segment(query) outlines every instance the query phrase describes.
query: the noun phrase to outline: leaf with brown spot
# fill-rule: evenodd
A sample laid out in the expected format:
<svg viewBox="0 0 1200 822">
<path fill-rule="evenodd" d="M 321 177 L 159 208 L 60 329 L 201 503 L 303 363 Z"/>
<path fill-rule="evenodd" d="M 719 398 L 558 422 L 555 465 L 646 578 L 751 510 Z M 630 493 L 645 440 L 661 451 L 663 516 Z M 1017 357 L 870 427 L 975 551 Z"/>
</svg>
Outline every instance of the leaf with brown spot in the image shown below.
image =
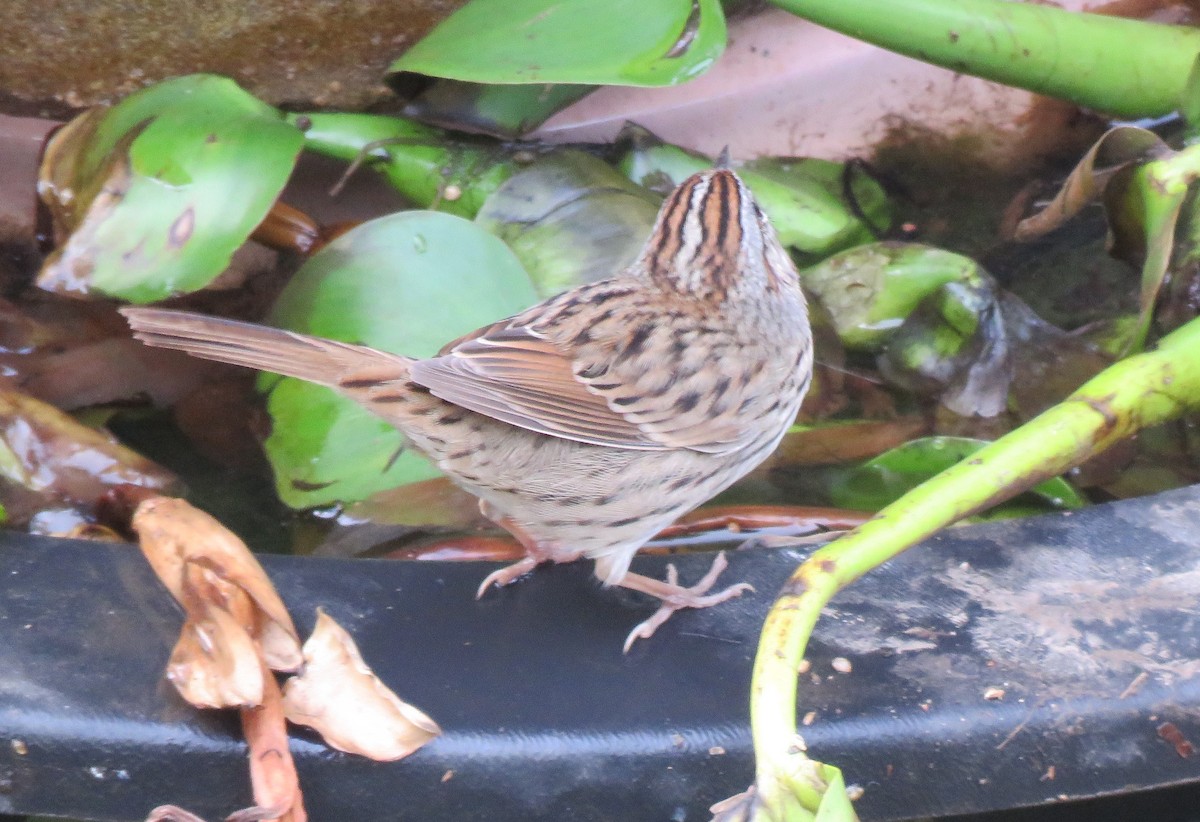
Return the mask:
<svg viewBox="0 0 1200 822">
<path fill-rule="evenodd" d="M 202 288 L 217 278 L 272 206 L 290 175 L 304 138 L 277 110 L 254 98 L 229 79 L 206 74 L 175 78 L 136 92 L 110 108 L 88 110 L 50 140 L 39 174 L 39 193 L 51 210 L 57 247 L 45 262 L 38 281 L 43 288 L 77 294 L 99 292 L 137 302 L 151 302 Z"/>
<path fill-rule="evenodd" d="M 351 636 L 328 615 L 318 609 L 317 624 L 304 646 L 305 666 L 303 674 L 289 679 L 284 687 L 284 709 L 289 720 L 316 729 L 332 747 L 381 761 L 395 760 L 410 754 L 440 734 L 439 726 L 424 713 L 404 702 L 382 683 L 364 662 Z"/>
</svg>

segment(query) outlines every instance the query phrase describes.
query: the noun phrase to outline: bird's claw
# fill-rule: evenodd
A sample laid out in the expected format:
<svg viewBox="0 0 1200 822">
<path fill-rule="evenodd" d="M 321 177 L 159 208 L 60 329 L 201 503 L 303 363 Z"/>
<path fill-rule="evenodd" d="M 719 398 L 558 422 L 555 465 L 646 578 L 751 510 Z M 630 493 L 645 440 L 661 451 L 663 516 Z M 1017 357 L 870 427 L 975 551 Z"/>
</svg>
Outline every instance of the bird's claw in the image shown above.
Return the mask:
<svg viewBox="0 0 1200 822">
<path fill-rule="evenodd" d="M 510 584 L 519 578 L 533 571 L 538 564 L 538 560 L 532 557 L 525 557 L 520 561 L 496 570 L 484 578 L 477 590 L 476 599 L 481 599 L 491 586 L 501 587 Z"/>
<path fill-rule="evenodd" d="M 620 584 L 659 597 L 662 603 L 656 612 L 633 629 L 626 638 L 623 651 L 627 654 L 635 640 L 648 638 L 678 610 L 685 608 L 707 608 L 739 596 L 744 592 L 756 590 L 749 583 L 737 583 L 711 595 L 707 593 L 728 565 L 723 552 L 719 553 L 707 573 L 693 586 L 685 588 L 678 584 L 678 571 L 674 564 L 668 564 L 666 581 L 662 582 L 631 574 L 627 574 Z M 653 585 L 638 585 L 639 580 L 645 580 Z"/>
</svg>

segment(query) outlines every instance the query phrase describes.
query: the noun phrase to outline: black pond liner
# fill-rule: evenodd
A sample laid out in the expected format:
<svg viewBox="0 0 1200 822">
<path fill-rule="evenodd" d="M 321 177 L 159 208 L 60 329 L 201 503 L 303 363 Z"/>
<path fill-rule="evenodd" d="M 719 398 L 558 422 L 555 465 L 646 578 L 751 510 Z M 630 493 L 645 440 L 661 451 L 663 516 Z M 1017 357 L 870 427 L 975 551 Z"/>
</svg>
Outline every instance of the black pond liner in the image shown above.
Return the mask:
<svg viewBox="0 0 1200 822">
<path fill-rule="evenodd" d="M 908 552 L 836 597 L 818 627 L 800 694 L 800 714 L 815 713 L 802 732 L 812 756 L 837 764 L 864 792 L 856 807 L 864 820 L 945 817 L 1186 783 L 1200 778 L 1200 758 L 1159 736 L 1164 722 L 1200 744 L 1200 486 L 1071 513 L 952 530 Z M 349 629 L 381 678 L 443 725 L 445 735 L 404 761 L 380 764 L 330 751 L 303 729 L 292 734 L 307 805 L 313 820 L 703 820 L 709 804 L 744 789 L 753 777 L 746 694 L 758 628 L 773 595 L 803 554 L 792 550 L 755 550 L 733 554 L 726 580 L 750 580 L 759 592 L 709 611 L 681 613 L 627 656 L 619 651 L 624 634 L 653 607 L 636 595 L 600 590 L 585 563 L 539 570 L 531 579 L 474 601 L 486 565 L 262 557 L 303 633 L 320 605 Z M 182 617 L 135 548 L 8 534 L 0 544 L 0 813 L 54 814 L 93 819 L 139 820 L 158 803 L 176 803 L 213 820 L 250 803 L 244 749 L 233 714 L 191 710 L 161 678 Z M 708 556 L 678 558 L 685 582 L 702 574 Z M 643 573 L 660 574 L 666 559 L 645 557 L 634 564 Z M 852 662 L 849 674 L 832 670 L 835 656 Z"/>
</svg>

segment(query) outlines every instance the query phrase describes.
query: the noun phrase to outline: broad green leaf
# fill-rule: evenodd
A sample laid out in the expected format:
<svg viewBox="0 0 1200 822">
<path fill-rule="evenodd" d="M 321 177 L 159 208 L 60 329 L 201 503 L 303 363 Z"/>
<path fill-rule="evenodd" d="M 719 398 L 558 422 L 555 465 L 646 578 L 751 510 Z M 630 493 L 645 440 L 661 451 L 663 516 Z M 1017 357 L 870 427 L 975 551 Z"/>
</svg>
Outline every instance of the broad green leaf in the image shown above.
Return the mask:
<svg viewBox="0 0 1200 822">
<path fill-rule="evenodd" d="M 960 437 L 937 436 L 913 440 L 872 459 L 840 478 L 830 490 L 835 505 L 858 510 L 880 510 L 933 476 L 969 457 L 989 443 L 983 440 Z M 1054 477 L 1037 485 L 1028 492 L 1039 497 L 1051 508 L 1073 509 L 1085 506 L 1087 502 L 1068 481 Z"/>
<path fill-rule="evenodd" d="M 726 30 L 720 0 L 611 0 L 605 3 L 563 2 L 556 0 L 471 0 L 390 65 L 390 72 L 410 72 L 480 83 L 567 83 L 660 86 L 684 82 L 709 68 L 725 48 Z"/>
<path fill-rule="evenodd" d="M 499 240 L 463 218 L 435 212 L 408 211 L 373 220 L 346 233 L 311 258 L 290 282 L 273 309 L 271 323 L 290 329 L 418 357 L 432 356 L 448 341 L 530 306 L 537 298 L 529 277 L 509 249 Z M 400 433 L 352 402 L 321 386 L 264 376 L 264 385 L 273 385 L 267 404 L 274 426 L 264 446 L 275 472 L 278 494 L 290 507 L 303 508 L 364 499 L 374 492 L 437 476 L 437 470 L 424 457 L 404 447 Z"/>
<path fill-rule="evenodd" d="M 549 296 L 576 285 L 610 277 L 632 262 L 650 235 L 659 207 L 659 197 L 632 182 L 600 159 L 580 151 L 566 150 L 545 156 L 511 177 L 484 203 L 476 217 L 476 223 L 504 240 L 522 261 L 542 295 Z"/>
<path fill-rule="evenodd" d="M 76 293 L 98 292 L 136 302 L 151 302 L 204 287 L 225 269 L 232 255 L 266 215 L 288 179 L 302 145 L 302 136 L 277 110 L 257 100 L 228 79 L 209 75 L 193 75 L 170 80 L 131 95 L 110 109 L 90 112 L 54 137 L 42 166 L 39 191 L 54 215 L 59 246 L 47 260 L 37 282 L 45 289 Z"/>
</svg>

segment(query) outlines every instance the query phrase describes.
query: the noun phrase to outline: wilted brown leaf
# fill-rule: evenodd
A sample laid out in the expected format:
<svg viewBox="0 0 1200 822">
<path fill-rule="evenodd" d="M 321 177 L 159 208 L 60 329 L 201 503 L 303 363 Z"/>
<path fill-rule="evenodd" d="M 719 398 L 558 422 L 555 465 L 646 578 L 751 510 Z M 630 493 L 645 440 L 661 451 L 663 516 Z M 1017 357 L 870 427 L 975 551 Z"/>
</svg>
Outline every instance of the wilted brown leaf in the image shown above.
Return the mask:
<svg viewBox="0 0 1200 822">
<path fill-rule="evenodd" d="M 1069 176 L 1056 196 L 1042 211 L 1021 221 L 1016 228 L 1015 239 L 1022 241 L 1034 239 L 1060 226 L 1101 195 L 1114 174 L 1136 162 L 1171 156 L 1174 152 L 1155 133 L 1133 126 L 1118 126 L 1105 133 L 1091 148 Z"/>
<path fill-rule="evenodd" d="M 112 486 L 128 484 L 162 491 L 176 486 L 178 481 L 172 473 L 122 445 L 105 432 L 86 426 L 53 406 L 17 391 L 0 389 L 0 476 L 15 487 L 33 493 L 47 508 L 54 502 L 67 502 L 92 507 Z"/>
<path fill-rule="evenodd" d="M 289 720 L 314 728 L 333 748 L 382 761 L 399 759 L 415 751 L 441 733 L 437 724 L 422 712 L 401 700 L 381 682 L 365 663 L 350 635 L 325 613 L 318 609 L 317 623 L 304 648 L 305 667 L 303 674 L 289 679 L 284 687 L 284 709 Z"/>
<path fill-rule="evenodd" d="M 214 596 L 213 592 L 222 588 L 222 582 L 207 569 L 188 561 L 184 569 L 182 591 L 184 607 L 188 615 L 167 667 L 167 678 L 190 704 L 200 707 L 216 708 L 254 706 L 262 703 L 264 683 L 259 652 L 244 622 L 234 615 L 233 610 L 245 612 L 246 608 L 227 608 L 224 593 Z M 248 606 L 249 600 L 243 594 L 240 599 Z"/>
<path fill-rule="evenodd" d="M 142 549 L 155 572 L 175 598 L 188 610 L 189 604 L 184 584 L 188 565 L 193 563 L 212 572 L 211 585 L 219 581 L 241 590 L 258 608 L 246 612 L 237 602 L 238 596 L 227 587 L 216 586 L 212 593 L 241 623 L 261 644 L 266 662 L 275 671 L 295 671 L 303 662 L 298 635 L 282 601 L 261 566 L 242 542 L 213 518 L 180 499 L 157 497 L 141 503 L 133 515 L 132 527 L 138 534 Z"/>
</svg>

